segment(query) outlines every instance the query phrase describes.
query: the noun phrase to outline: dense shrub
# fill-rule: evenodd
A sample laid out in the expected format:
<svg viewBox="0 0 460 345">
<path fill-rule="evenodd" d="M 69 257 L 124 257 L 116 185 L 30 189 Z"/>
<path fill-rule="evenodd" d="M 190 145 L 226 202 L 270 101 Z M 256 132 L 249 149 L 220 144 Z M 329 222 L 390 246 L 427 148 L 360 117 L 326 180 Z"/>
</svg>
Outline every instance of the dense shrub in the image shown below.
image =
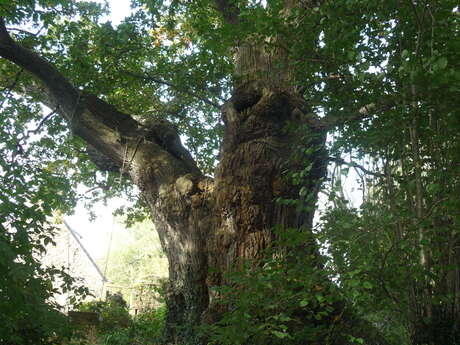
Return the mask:
<svg viewBox="0 0 460 345">
<path fill-rule="evenodd" d="M 126 328 L 130 326 L 132 322 L 126 303 L 122 300 L 110 298 L 106 301 L 93 301 L 87 302 L 83 304 L 79 307 L 79 311 L 97 312 L 100 316 L 100 323 L 97 328 L 102 332 L 108 332 L 120 328 Z"/>
<path fill-rule="evenodd" d="M 299 248 L 299 244 L 311 240 L 307 232 L 303 233 L 295 229 L 286 229 L 278 232 L 278 239 L 273 247 L 277 251 L 268 251 L 264 261 L 256 265 L 247 264 L 246 269 L 228 276 L 229 282 L 226 286 L 218 289 L 221 303 L 227 311 L 219 322 L 201 329 L 212 344 L 230 345 L 305 344 L 305 339 L 309 339 L 309 344 L 317 344 L 322 339 L 332 338 L 337 335 L 341 323 L 340 306 L 342 297 L 334 285 L 327 282 L 326 273 L 321 267 L 321 262 L 314 265 L 305 265 L 304 260 L 311 260 L 317 257 L 304 252 L 298 253 L 294 248 Z"/>
<path fill-rule="evenodd" d="M 9 219 L 8 227 L 0 223 L 0 344 L 15 345 L 45 345 L 53 343 L 69 335 L 69 331 L 62 306 L 58 305 L 52 297 L 56 294 L 70 293 L 69 301 L 73 302 L 88 295 L 88 289 L 79 285 L 80 282 L 67 274 L 64 268 L 50 267 L 44 267 L 39 260 L 45 252 L 46 245 L 52 243 L 53 230 L 42 218 L 29 221 L 24 220 L 11 212 L 12 205 L 8 205 L 8 202 L 0 202 L 0 219 Z M 16 208 L 14 212 L 26 214 L 30 217 L 43 217 L 26 208 Z M 59 285 L 54 286 L 53 282 L 61 281 Z M 13 219 L 15 215 L 18 219 Z"/>
<path fill-rule="evenodd" d="M 166 307 L 162 305 L 162 307 L 145 311 L 138 315 L 134 320 L 135 333 L 139 338 L 148 339 L 160 339 L 163 331 L 166 314 Z"/>
<path fill-rule="evenodd" d="M 124 345 L 128 344 L 133 345 L 157 345 L 161 344 L 162 333 L 164 325 L 166 310 L 164 306 L 157 309 L 146 310 L 133 318 L 129 314 L 125 303 L 119 303 L 119 300 L 110 299 L 109 301 L 93 301 L 82 304 L 79 309 L 81 311 L 88 311 L 100 313 L 102 320 L 98 326 L 86 329 L 85 332 L 76 333 L 72 341 L 65 345 Z"/>
</svg>

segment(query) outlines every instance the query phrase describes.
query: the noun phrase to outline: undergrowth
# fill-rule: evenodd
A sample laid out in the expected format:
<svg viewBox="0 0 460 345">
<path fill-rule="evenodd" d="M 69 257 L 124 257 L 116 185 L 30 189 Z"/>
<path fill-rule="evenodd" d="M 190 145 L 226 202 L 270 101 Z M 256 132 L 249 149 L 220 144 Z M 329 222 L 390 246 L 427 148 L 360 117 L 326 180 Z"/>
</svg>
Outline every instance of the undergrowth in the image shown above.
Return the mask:
<svg viewBox="0 0 460 345">
<path fill-rule="evenodd" d="M 124 345 L 128 344 L 133 345 L 160 345 L 161 341 L 166 311 L 165 306 L 154 309 L 146 310 L 133 317 L 129 314 L 126 306 L 118 303 L 99 301 L 84 303 L 79 309 L 81 311 L 91 311 L 96 312 L 101 316 L 101 320 L 97 326 L 83 326 L 76 330 L 70 341 L 63 345 Z"/>
</svg>

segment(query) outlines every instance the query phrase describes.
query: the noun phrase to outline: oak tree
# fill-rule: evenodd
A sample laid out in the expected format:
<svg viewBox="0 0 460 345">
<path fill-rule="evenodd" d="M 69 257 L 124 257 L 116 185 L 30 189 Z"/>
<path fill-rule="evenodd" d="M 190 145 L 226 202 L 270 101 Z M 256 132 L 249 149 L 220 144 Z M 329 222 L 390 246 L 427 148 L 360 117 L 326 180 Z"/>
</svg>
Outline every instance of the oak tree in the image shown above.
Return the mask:
<svg viewBox="0 0 460 345">
<path fill-rule="evenodd" d="M 366 128 L 392 115 L 399 105 L 398 88 L 393 86 L 392 70 L 384 68 L 394 56 L 408 54 L 386 44 L 393 39 L 399 24 L 412 19 L 400 18 L 400 2 L 381 7 L 377 2 L 349 1 L 340 4 L 328 1 L 232 1 L 156 2 L 144 0 L 133 1 L 133 13 L 117 26 L 102 20 L 103 9 L 91 2 L 51 1 L 20 1 L 1 5 L 0 42 L 6 107 L 24 103 L 24 112 L 41 125 L 53 121 L 48 132 L 57 136 L 67 131 L 73 136 L 55 145 L 73 159 L 65 172 L 73 182 L 90 181 L 111 194 L 122 177 L 138 188 L 140 199 L 149 211 L 169 262 L 169 283 L 166 290 L 168 342 L 180 343 L 193 338 L 195 325 L 217 321 L 226 310 L 218 302 L 219 292 L 213 288 L 227 285 L 227 274 L 243 265 L 246 260 L 257 261 L 276 238 L 272 228 L 297 229 L 310 234 L 310 240 L 289 250 L 305 257 L 304 265 L 321 271 L 323 262 L 311 229 L 319 190 L 326 177 L 329 156 L 326 147 L 327 134 L 346 128 Z M 352 313 L 338 300 L 330 317 L 316 323 L 344 322 L 353 328 Z M 41 119 L 31 111 L 36 103 L 44 104 L 60 116 Z M 444 7 L 427 7 L 434 19 L 454 9 L 454 5 L 446 2 Z M 331 281 L 325 276 L 316 283 L 324 289 L 334 289 Z M 12 161 L 23 154 L 25 143 L 19 140 Z M 116 172 L 110 176 L 94 172 L 94 166 L 100 170 Z M 75 173 L 76 166 L 83 167 L 82 178 Z M 337 336 L 336 343 L 349 341 Z M 448 64 L 438 60 L 439 69 Z M 66 158 L 56 164 L 62 168 Z M 57 175 L 60 168 L 50 171 Z M 412 4 L 423 9 L 424 4 Z"/>
</svg>

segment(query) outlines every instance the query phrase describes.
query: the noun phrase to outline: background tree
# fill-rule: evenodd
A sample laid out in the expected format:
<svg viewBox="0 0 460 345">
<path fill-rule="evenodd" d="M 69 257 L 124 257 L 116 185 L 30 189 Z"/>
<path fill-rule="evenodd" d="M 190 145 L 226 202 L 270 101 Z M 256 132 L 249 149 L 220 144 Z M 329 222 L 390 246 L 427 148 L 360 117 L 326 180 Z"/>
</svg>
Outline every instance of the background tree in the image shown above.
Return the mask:
<svg viewBox="0 0 460 345">
<path fill-rule="evenodd" d="M 371 63 L 379 68 L 376 74 L 381 77 L 380 88 L 393 95 L 396 107 L 366 124 L 345 127 L 333 150 L 368 162 L 368 172 L 357 169 L 364 176 L 361 183 L 365 193 L 365 203 L 358 209 L 354 209 L 339 201 L 326 218 L 325 237 L 330 245 L 329 249 L 334 258 L 335 270 L 347 287 L 369 281 L 369 294 L 382 303 L 377 305 L 361 303 L 361 307 L 388 311 L 386 318 L 405 326 L 412 344 L 454 344 L 459 338 L 458 302 L 459 262 L 458 244 L 459 236 L 455 197 L 449 196 L 458 191 L 458 173 L 453 171 L 458 164 L 458 101 L 455 96 L 459 84 L 458 63 L 458 43 L 450 39 L 458 36 L 458 7 L 449 1 L 441 3 L 431 2 L 422 3 L 398 2 L 382 7 L 383 12 L 368 22 L 368 32 L 381 32 L 386 41 L 376 40 L 380 61 Z M 363 48 L 365 57 L 373 47 L 371 38 Z"/>
</svg>

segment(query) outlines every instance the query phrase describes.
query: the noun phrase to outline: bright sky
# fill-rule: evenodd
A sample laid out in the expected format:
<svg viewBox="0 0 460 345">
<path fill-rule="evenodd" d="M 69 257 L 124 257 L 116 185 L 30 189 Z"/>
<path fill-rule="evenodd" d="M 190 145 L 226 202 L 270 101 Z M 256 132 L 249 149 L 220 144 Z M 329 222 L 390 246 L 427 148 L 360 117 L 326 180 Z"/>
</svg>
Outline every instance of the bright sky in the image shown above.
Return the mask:
<svg viewBox="0 0 460 345">
<path fill-rule="evenodd" d="M 114 25 L 116 25 L 120 23 L 122 19 L 123 19 L 128 15 L 129 15 L 131 11 L 130 4 L 130 0 L 109 0 L 110 7 L 111 11 L 110 19 Z M 104 1 L 100 1 L 98 2 L 102 2 Z"/>
<path fill-rule="evenodd" d="M 66 216 L 65 219 L 72 229 L 82 236 L 80 240 L 92 257 L 96 259 L 104 256 L 107 252 L 111 234 L 112 232 L 116 235 L 117 232 L 125 230 L 120 225 L 115 223 L 112 214 L 117 207 L 123 204 L 123 200 L 114 200 L 111 204 L 106 206 L 101 203 L 95 206 L 93 209 L 97 217 L 95 221 L 91 222 L 87 211 L 82 204 L 78 205 L 73 216 Z"/>
</svg>

